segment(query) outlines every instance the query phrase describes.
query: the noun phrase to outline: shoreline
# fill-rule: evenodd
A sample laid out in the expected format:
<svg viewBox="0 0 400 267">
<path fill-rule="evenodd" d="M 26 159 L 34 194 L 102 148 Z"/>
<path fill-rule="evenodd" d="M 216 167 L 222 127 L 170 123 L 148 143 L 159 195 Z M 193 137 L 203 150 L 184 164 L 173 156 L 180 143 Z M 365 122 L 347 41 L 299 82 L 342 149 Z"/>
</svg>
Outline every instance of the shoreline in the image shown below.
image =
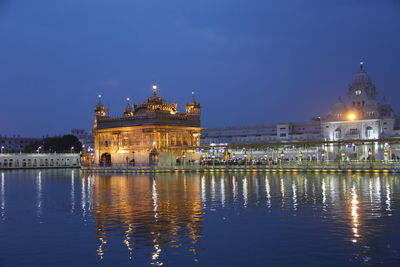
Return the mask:
<svg viewBox="0 0 400 267">
<path fill-rule="evenodd" d="M 155 167 L 129 168 L 107 167 L 81 167 L 81 172 L 86 173 L 175 173 L 180 173 L 193 172 L 200 173 L 227 172 L 306 172 L 341 173 L 345 172 L 352 173 L 396 173 L 400 174 L 400 165 L 399 168 L 354 168 L 346 167 L 336 168 L 328 167 L 324 168 L 323 166 L 319 167 L 248 167 L 206 167 L 194 166 L 192 167 Z"/>
</svg>

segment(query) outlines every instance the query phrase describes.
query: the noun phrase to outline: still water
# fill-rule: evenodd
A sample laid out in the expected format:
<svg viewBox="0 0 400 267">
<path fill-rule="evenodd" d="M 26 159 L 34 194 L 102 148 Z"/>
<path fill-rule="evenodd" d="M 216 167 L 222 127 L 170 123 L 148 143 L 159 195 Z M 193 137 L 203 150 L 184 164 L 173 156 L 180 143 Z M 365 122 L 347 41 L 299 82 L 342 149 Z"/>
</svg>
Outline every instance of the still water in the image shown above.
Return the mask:
<svg viewBox="0 0 400 267">
<path fill-rule="evenodd" d="M 147 266 L 154 265 L 179 266 L 400 266 L 400 176 L 382 175 L 285 173 L 281 174 L 266 173 L 244 174 L 198 174 L 114 175 L 83 175 L 77 170 L 0 171 L 0 266 Z"/>
</svg>

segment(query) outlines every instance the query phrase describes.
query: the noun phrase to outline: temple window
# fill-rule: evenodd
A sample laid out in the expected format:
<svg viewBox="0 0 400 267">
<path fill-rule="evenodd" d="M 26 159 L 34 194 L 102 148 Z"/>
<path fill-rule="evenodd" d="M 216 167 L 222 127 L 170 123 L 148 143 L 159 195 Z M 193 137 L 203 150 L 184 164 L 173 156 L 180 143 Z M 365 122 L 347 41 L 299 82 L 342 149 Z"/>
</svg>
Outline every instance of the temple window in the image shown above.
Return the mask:
<svg viewBox="0 0 400 267">
<path fill-rule="evenodd" d="M 339 128 L 337 128 L 334 133 L 334 137 L 337 138 L 341 138 L 341 129 Z"/>
<path fill-rule="evenodd" d="M 366 136 L 367 138 L 371 138 L 373 135 L 373 128 L 369 126 L 366 128 Z"/>
</svg>

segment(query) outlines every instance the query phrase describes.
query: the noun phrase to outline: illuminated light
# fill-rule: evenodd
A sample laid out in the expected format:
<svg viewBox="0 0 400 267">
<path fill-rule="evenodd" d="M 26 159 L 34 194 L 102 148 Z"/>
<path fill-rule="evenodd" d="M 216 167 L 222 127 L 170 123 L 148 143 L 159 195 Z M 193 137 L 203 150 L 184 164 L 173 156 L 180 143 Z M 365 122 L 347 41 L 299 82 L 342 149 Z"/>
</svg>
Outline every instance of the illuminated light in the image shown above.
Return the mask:
<svg viewBox="0 0 400 267">
<path fill-rule="evenodd" d="M 102 98 L 102 95 L 100 94 L 99 93 L 98 98 Z"/>
<path fill-rule="evenodd" d="M 156 90 L 157 89 L 157 85 L 153 84 L 152 87 L 153 90 Z"/>
<path fill-rule="evenodd" d="M 128 101 L 130 101 L 130 98 L 128 97 L 125 99 Z"/>
<path fill-rule="evenodd" d="M 349 120 L 355 120 L 357 117 L 355 113 L 349 113 L 347 117 Z"/>
</svg>

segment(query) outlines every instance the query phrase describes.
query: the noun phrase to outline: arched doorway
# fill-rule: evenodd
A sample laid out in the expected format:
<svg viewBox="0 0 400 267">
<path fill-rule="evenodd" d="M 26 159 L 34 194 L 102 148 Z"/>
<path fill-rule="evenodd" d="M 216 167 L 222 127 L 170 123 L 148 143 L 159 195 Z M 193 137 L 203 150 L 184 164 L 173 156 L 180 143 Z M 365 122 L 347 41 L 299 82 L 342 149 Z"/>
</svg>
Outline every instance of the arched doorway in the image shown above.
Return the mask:
<svg viewBox="0 0 400 267">
<path fill-rule="evenodd" d="M 108 153 L 104 153 L 101 155 L 100 162 L 100 166 L 104 166 L 106 167 L 111 166 L 111 155 Z"/>
<path fill-rule="evenodd" d="M 149 156 L 149 165 L 153 166 L 157 165 L 159 158 L 159 154 L 156 148 L 153 148 L 150 153 Z"/>
</svg>

